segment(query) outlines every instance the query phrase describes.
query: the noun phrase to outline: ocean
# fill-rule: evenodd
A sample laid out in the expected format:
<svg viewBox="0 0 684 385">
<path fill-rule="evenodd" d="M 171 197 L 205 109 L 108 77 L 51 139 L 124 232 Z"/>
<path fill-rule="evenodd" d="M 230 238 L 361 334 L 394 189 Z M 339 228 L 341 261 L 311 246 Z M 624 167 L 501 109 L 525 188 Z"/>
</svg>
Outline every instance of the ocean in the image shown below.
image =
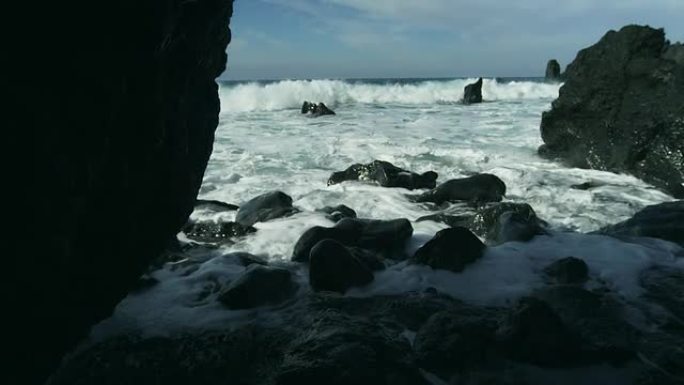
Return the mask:
<svg viewBox="0 0 684 385">
<path fill-rule="evenodd" d="M 541 272 L 549 263 L 566 256 L 581 257 L 588 263 L 592 280 L 587 287 L 607 286 L 627 303 L 639 302 L 642 291 L 638 281 L 640 272 L 653 264 L 682 265 L 678 247 L 663 241 L 640 244 L 622 242 L 606 236 L 583 234 L 626 219 L 645 206 L 672 200 L 670 196 L 633 177 L 606 172 L 572 168 L 537 156 L 537 149 L 542 143 L 539 128 L 542 113 L 550 108 L 562 85 L 533 78 L 517 79 L 484 79 L 482 105 L 460 105 L 464 86 L 476 79 L 294 80 L 220 83 L 221 113 L 212 155 L 198 198 L 219 200 L 239 205 L 260 194 L 279 189 L 290 196 L 301 212 L 293 216 L 256 224 L 257 232 L 213 252 L 217 256 L 237 250 L 252 253 L 295 272 L 302 296 L 309 292 L 307 266 L 290 262 L 294 244 L 309 227 L 334 225 L 316 208 L 344 204 L 354 209 L 361 218 L 385 219 L 408 218 L 415 231 L 406 248 L 411 253 L 447 225 L 430 221 L 415 222 L 420 217 L 434 213 L 429 207 L 410 201 L 409 196 L 421 193 L 398 188 L 383 188 L 372 183 L 348 182 L 331 186 L 325 185 L 330 174 L 355 164 L 380 159 L 414 172 L 437 171 L 438 183 L 476 173 L 491 173 L 502 179 L 508 187 L 505 201 L 527 203 L 549 224 L 550 235 L 538 236 L 528 243 L 512 242 L 489 248 L 483 258 L 460 274 L 399 262 L 376 274 L 372 284 L 348 291 L 348 296 L 368 296 L 420 290 L 431 287 L 459 299 L 481 305 L 508 305 L 544 284 Z M 226 310 L 215 299 L 215 294 L 206 295 L 208 282 L 229 282 L 245 270 L 218 257 L 209 259 L 187 275 L 168 267 L 153 273 L 159 283 L 142 294 L 130 294 L 118 307 L 113 316 L 95 329 L 94 336 L 120 333 L 122 329 L 133 329 L 155 335 L 195 327 L 205 329 L 274 318 L 276 309 L 251 312 Z M 299 113 L 303 101 L 326 103 L 337 115 L 311 118 Z M 194 212 L 190 218 L 206 220 L 233 220 L 234 213 Z M 587 191 L 570 187 L 588 181 L 598 186 Z"/>
</svg>

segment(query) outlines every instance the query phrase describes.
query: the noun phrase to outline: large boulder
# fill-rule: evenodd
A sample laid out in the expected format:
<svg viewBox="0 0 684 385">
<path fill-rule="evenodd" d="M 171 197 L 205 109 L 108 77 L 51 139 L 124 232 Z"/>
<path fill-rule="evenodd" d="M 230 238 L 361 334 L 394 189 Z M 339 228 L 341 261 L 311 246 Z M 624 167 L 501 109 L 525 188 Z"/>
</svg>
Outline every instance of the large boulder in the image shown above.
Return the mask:
<svg viewBox="0 0 684 385">
<path fill-rule="evenodd" d="M 546 68 L 545 75 L 545 81 L 561 81 L 561 67 L 557 60 L 553 59 L 548 61 Z"/>
<path fill-rule="evenodd" d="M 317 117 L 325 115 L 335 115 L 335 112 L 327 107 L 324 103 L 321 102 L 317 104 L 306 101 L 302 104 L 301 113 L 306 114 L 311 117 Z"/>
<path fill-rule="evenodd" d="M 329 185 L 341 183 L 345 181 L 370 180 L 377 182 L 381 187 L 399 187 L 411 190 L 418 189 L 430 189 L 435 187 L 438 175 L 435 171 L 430 171 L 420 174 L 405 170 L 385 161 L 376 160 L 368 164 L 355 164 L 342 171 L 336 172 L 331 175 L 327 183 Z"/>
<path fill-rule="evenodd" d="M 585 282 L 588 278 L 589 268 L 584 260 L 574 257 L 566 257 L 553 262 L 544 269 L 545 274 L 551 278 L 556 282 L 560 284 L 577 284 Z"/>
<path fill-rule="evenodd" d="M 354 256 L 345 246 L 338 242 L 330 239 L 325 239 L 316 244 L 311 250 L 309 264 L 310 262 L 309 272 L 310 284 L 313 289 L 319 291 L 330 291 L 344 293 L 350 288 L 356 286 L 363 286 L 373 281 L 374 277 L 372 271 L 363 263 Z"/>
<path fill-rule="evenodd" d="M 479 78 L 475 83 L 469 84 L 464 88 L 464 92 L 463 103 L 467 105 L 481 103 L 483 99 L 482 98 L 482 89 L 483 79 Z"/>
<path fill-rule="evenodd" d="M 453 179 L 443 183 L 430 191 L 420 195 L 414 199 L 418 202 L 430 202 L 438 204 L 449 202 L 467 201 L 476 203 L 493 202 L 501 201 L 506 192 L 506 185 L 501 179 L 494 175 L 483 173 L 460 179 Z"/>
<path fill-rule="evenodd" d="M 263 222 L 291 215 L 299 211 L 292 206 L 293 199 L 286 194 L 280 191 L 272 191 L 258 196 L 241 205 L 236 215 L 236 222 L 244 226 L 252 226 L 256 223 Z"/>
<path fill-rule="evenodd" d="M 643 26 L 629 25 L 616 32 L 611 30 L 596 44 L 579 52 L 575 60 L 568 66 L 564 76 L 565 83 L 551 110 L 542 114 L 541 133 L 544 144 L 540 149 L 540 155 L 563 158 L 572 166 L 631 173 L 679 198 L 684 197 L 684 105 L 684 65 L 680 45 L 672 45 L 667 41 L 663 30 Z"/>
<path fill-rule="evenodd" d="M 467 229 L 462 227 L 455 227 L 439 231 L 432 239 L 416 251 L 412 259 L 413 262 L 428 265 L 435 269 L 444 269 L 456 272 L 460 272 L 464 270 L 465 266 L 472 263 L 482 257 L 486 247 L 474 234 Z"/>
<path fill-rule="evenodd" d="M 317 226 L 308 229 L 300 238 L 294 246 L 292 260 L 298 262 L 308 262 L 311 250 L 316 244 L 323 240 L 328 239 L 336 241 L 348 247 L 357 247 L 370 250 L 390 252 L 402 249 L 405 243 L 413 235 L 413 228 L 407 219 L 383 220 L 375 220 L 351 218 L 341 219 L 334 227 L 329 228 Z"/>
<path fill-rule="evenodd" d="M 16 179 L 12 189 L 26 187 L 24 198 L 32 204 L 8 238 L 15 244 L 27 245 L 6 268 L 4 285 L 10 289 L 6 305 L 13 315 L 6 317 L 15 338 L 5 340 L 5 350 L 12 351 L 3 383 L 41 383 L 60 361 L 63 354 L 88 333 L 89 327 L 109 316 L 116 305 L 187 220 L 193 207 L 212 148 L 220 107 L 216 79 L 225 69 L 232 0 L 173 1 L 169 0 L 126 0 L 122 1 L 16 4 L 28 12 L 10 17 L 25 26 L 7 25 L 17 38 L 4 44 L 2 61 L 7 75 L 1 80 L 4 93 L 12 96 L 3 103 L 3 129 L 14 134 L 26 134 L 26 140 L 7 143 L 24 157 L 12 157 L 12 168 L 27 179 L 23 184 Z M 49 231 L 26 230 L 44 228 L 49 223 Z M 48 82 L 42 74 L 53 74 Z"/>
<path fill-rule="evenodd" d="M 649 206 L 638 212 L 631 218 L 623 222 L 613 225 L 605 227 L 597 232 L 617 237 L 649 237 L 662 239 L 679 244 L 680 246 L 684 247 L 684 201 L 673 201 Z"/>
</svg>

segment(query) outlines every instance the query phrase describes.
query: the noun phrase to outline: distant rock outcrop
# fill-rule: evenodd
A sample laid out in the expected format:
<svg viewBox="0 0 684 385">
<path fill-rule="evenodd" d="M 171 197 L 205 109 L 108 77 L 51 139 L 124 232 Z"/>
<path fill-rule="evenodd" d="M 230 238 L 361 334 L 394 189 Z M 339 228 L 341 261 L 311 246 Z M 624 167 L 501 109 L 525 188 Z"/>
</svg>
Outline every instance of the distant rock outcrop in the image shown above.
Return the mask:
<svg viewBox="0 0 684 385">
<path fill-rule="evenodd" d="M 684 197 L 684 73 L 684 49 L 681 44 L 669 44 L 663 30 L 642 26 L 630 25 L 618 31 L 610 31 L 596 44 L 579 52 L 576 58 L 567 68 L 559 98 L 554 102 L 551 110 L 543 114 L 540 132 L 545 143 L 539 150 L 541 155 L 562 158 L 572 166 L 631 173 L 679 198 Z"/>
<path fill-rule="evenodd" d="M 317 104 L 306 101 L 302 104 L 301 113 L 303 114 L 307 114 L 312 117 L 317 117 L 325 115 L 335 115 L 335 112 L 327 107 L 324 103 L 321 102 Z"/>
<path fill-rule="evenodd" d="M 464 92 L 463 103 L 467 105 L 472 104 L 481 103 L 483 99 L 482 98 L 482 89 L 483 79 L 479 78 L 477 82 L 468 85 L 464 88 Z"/>
<path fill-rule="evenodd" d="M 561 67 L 558 61 L 554 59 L 550 60 L 549 60 L 546 67 L 545 78 L 548 81 L 560 81 L 561 79 Z"/>
</svg>

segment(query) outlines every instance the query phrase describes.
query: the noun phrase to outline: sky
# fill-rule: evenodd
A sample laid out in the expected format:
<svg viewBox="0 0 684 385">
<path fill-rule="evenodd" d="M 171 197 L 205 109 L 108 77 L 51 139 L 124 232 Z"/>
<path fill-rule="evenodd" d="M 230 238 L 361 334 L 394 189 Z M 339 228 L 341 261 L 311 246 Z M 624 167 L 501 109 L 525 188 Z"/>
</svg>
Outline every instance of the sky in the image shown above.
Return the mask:
<svg viewBox="0 0 684 385">
<path fill-rule="evenodd" d="M 627 24 L 645 24 L 664 29 L 671 41 L 684 41 L 684 0 L 235 0 L 233 17 L 231 21 L 232 41 L 228 49 L 228 67 L 221 80 L 353 78 L 489 77 L 543 76 L 547 60 L 557 58 L 563 68 L 574 58 L 578 50 L 593 44 L 610 29 L 617 29 Z"/>
</svg>

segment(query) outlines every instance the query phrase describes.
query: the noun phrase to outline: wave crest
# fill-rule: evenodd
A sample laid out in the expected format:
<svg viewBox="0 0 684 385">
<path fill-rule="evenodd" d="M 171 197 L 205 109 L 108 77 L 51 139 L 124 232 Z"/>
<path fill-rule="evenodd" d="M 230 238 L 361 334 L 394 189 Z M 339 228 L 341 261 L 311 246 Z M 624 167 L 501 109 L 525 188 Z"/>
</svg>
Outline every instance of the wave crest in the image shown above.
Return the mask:
<svg viewBox="0 0 684 385">
<path fill-rule="evenodd" d="M 333 107 L 343 104 L 396 104 L 415 105 L 441 103 L 458 103 L 463 97 L 463 88 L 477 79 L 459 79 L 446 81 L 427 81 L 415 83 L 403 83 L 379 84 L 343 81 L 339 80 L 286 80 L 265 84 L 256 82 L 232 85 L 221 84 L 220 89 L 222 112 L 268 111 L 295 108 L 299 108 L 304 100 L 324 103 Z M 544 99 L 556 99 L 561 85 L 530 81 L 499 82 L 495 79 L 484 79 L 482 92 L 484 101 Z"/>
</svg>

